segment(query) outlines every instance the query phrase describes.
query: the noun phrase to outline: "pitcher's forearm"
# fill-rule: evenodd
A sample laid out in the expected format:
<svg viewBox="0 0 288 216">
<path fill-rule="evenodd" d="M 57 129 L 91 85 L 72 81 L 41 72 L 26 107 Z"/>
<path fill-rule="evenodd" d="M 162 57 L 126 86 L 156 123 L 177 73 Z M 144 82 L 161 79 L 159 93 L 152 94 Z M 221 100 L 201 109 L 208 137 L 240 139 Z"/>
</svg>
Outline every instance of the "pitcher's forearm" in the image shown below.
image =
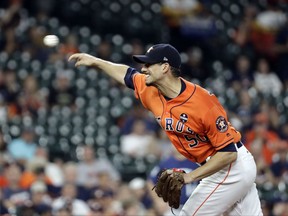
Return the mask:
<svg viewBox="0 0 288 216">
<path fill-rule="evenodd" d="M 130 67 L 122 64 L 120 64 L 112 63 L 112 62 L 101 59 L 85 53 L 77 53 L 75 54 L 74 54 L 69 57 L 69 61 L 76 61 L 75 64 L 76 67 L 81 66 L 95 67 L 103 71 L 111 77 L 115 79 L 117 81 L 123 84 L 125 84 L 124 79 L 125 76 L 128 68 Z"/>
<path fill-rule="evenodd" d="M 103 71 L 111 77 L 115 79 L 117 81 L 123 84 L 125 84 L 124 79 L 125 76 L 128 68 L 130 67 L 128 66 L 123 64 L 119 64 L 113 63 L 112 62 L 100 59 L 96 59 L 98 60 L 92 65 L 98 68 Z"/>
<path fill-rule="evenodd" d="M 226 166 L 233 162 L 237 159 L 237 153 L 235 152 L 217 152 L 206 164 L 189 173 L 185 174 L 184 177 L 185 183 L 188 183 L 200 180 L 213 174 L 224 168 Z"/>
</svg>

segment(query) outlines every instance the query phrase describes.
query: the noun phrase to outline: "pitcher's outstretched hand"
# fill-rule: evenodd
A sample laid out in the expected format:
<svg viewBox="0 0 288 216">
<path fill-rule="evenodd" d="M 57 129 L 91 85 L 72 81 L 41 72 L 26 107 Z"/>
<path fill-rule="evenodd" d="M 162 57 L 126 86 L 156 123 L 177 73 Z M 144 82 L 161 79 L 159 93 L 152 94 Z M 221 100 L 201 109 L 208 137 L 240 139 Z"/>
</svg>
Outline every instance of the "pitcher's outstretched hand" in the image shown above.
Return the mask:
<svg viewBox="0 0 288 216">
<path fill-rule="evenodd" d="M 78 53 L 71 55 L 68 60 L 69 61 L 76 61 L 75 64 L 76 67 L 81 66 L 95 66 L 96 61 L 97 63 L 97 58 L 91 55 L 84 53 Z"/>
</svg>

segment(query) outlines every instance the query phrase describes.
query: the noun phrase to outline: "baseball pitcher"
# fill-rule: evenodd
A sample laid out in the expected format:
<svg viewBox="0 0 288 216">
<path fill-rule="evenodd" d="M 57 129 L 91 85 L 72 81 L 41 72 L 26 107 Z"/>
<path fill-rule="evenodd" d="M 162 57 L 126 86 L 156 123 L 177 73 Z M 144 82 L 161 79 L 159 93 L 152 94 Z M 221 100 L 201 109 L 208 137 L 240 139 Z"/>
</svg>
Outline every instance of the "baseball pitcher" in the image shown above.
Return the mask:
<svg viewBox="0 0 288 216">
<path fill-rule="evenodd" d="M 179 204 L 180 191 L 184 184 L 188 184 L 201 180 L 198 185 L 184 205 L 180 212 L 180 216 L 195 215 L 211 216 L 227 215 L 263 215 L 255 183 L 256 173 L 256 167 L 253 157 L 241 141 L 241 134 L 229 123 L 226 112 L 214 94 L 201 87 L 182 78 L 180 69 L 181 65 L 181 59 L 177 50 L 169 44 L 157 44 L 148 49 L 145 55 L 136 55 L 132 57 L 136 62 L 144 64 L 140 72 L 126 65 L 113 63 L 84 53 L 74 54 L 68 59 L 76 61 L 75 66 L 90 66 L 98 68 L 121 83 L 134 90 L 136 96 L 147 110 L 151 111 L 177 150 L 188 159 L 201 165 L 196 169 L 187 173 L 177 169 L 169 169 L 164 171 L 159 175 L 158 182 L 155 186 L 155 193 L 172 207 L 177 208 Z"/>
</svg>

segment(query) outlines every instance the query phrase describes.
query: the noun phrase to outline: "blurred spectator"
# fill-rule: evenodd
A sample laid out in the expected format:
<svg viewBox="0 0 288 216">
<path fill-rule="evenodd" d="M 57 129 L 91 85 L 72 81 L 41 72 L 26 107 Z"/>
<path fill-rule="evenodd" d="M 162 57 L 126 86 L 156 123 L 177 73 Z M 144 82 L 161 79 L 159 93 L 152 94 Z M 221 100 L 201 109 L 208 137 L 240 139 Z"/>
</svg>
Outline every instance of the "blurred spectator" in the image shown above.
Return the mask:
<svg viewBox="0 0 288 216">
<path fill-rule="evenodd" d="M 122 213 L 123 211 L 121 202 L 118 201 L 115 197 L 115 196 L 114 192 L 108 189 L 104 189 L 98 188 L 94 190 L 93 189 L 93 194 L 91 198 L 88 202 L 88 204 L 92 211 L 92 215 L 99 216 L 105 215 L 110 216 L 108 215 L 118 216 L 123 215 Z"/>
<path fill-rule="evenodd" d="M 68 56 L 73 54 L 79 52 L 78 47 L 78 39 L 76 35 L 71 33 L 66 37 L 65 42 L 61 44 L 59 48 L 59 52 L 62 56 L 62 58 L 63 60 L 68 57 Z"/>
<path fill-rule="evenodd" d="M 272 163 L 270 166 L 272 172 L 274 176 L 276 184 L 283 183 L 288 185 L 288 145 L 287 141 L 283 140 L 281 140 L 280 142 L 279 140 L 279 145 L 275 154 L 274 154 Z M 286 201 L 288 201 L 288 196 L 287 194 L 285 202 Z"/>
<path fill-rule="evenodd" d="M 257 63 L 256 70 L 254 74 L 255 86 L 259 92 L 260 92 L 265 95 L 271 95 L 275 97 L 280 95 L 283 85 L 277 74 L 271 71 L 269 63 L 266 59 L 262 58 L 257 61 Z"/>
<path fill-rule="evenodd" d="M 4 37 L 3 44 L 0 44 L 1 48 L 2 47 L 4 48 L 2 50 L 6 52 L 8 55 L 12 55 L 17 49 L 20 49 L 20 44 L 16 42 L 18 38 L 17 37 L 15 31 L 15 27 L 19 24 L 20 18 L 18 12 L 13 18 L 11 21 L 11 23 L 9 23 L 5 26 L 4 27 L 5 31 L 4 32 Z"/>
<path fill-rule="evenodd" d="M 78 165 L 74 162 L 70 161 L 65 163 L 62 168 L 63 172 L 63 181 L 61 185 L 59 186 L 53 185 L 53 187 L 49 187 L 48 189 L 52 197 L 57 197 L 60 195 L 61 191 L 66 184 L 71 184 L 75 186 L 77 191 L 76 192 L 77 198 L 85 201 L 89 199 L 91 196 L 91 192 L 90 188 L 88 189 L 81 185 L 77 183 L 78 173 Z"/>
<path fill-rule="evenodd" d="M 54 9 L 55 11 L 56 7 L 56 1 L 54 0 L 47 0 L 46 2 L 38 1 L 31 3 L 33 2 L 28 1 L 24 1 L 25 7 L 29 8 L 30 12 L 31 10 L 31 15 L 36 18 L 39 23 L 45 23 L 46 20 L 46 23 L 48 18 L 52 15 Z"/>
<path fill-rule="evenodd" d="M 258 14 L 256 18 L 256 22 L 259 26 L 265 30 L 270 31 L 276 31 L 280 29 L 285 23 L 287 21 L 287 17 L 286 15 L 281 8 L 278 2 L 274 0 L 267 0 L 267 6 L 264 10 L 259 13 Z"/>
<path fill-rule="evenodd" d="M 61 107 L 66 106 L 68 106 L 72 108 L 74 107 L 74 103 L 76 98 L 76 94 L 75 89 L 72 85 L 72 78 L 73 72 L 69 70 L 58 70 L 56 74 L 56 78 L 54 83 L 52 85 L 49 90 L 49 99 L 48 97 L 49 105 L 52 107 L 56 105 Z"/>
<path fill-rule="evenodd" d="M 78 175 L 77 170 L 78 172 L 78 167 L 77 163 L 73 162 L 74 161 L 69 161 L 64 164 L 62 170 L 63 168 L 63 172 L 64 180 L 62 186 L 63 186 L 68 183 L 73 184 L 77 183 L 77 179 Z"/>
<path fill-rule="evenodd" d="M 37 148 L 37 144 L 35 142 L 35 133 L 34 128 L 30 127 L 24 127 L 21 132 L 21 136 L 18 138 L 12 140 L 8 145 L 8 150 L 13 159 L 14 159 L 24 164 L 28 161 L 32 159 L 34 156 Z"/>
<path fill-rule="evenodd" d="M 250 58 L 246 55 L 239 55 L 236 59 L 235 65 L 233 71 L 232 77 L 231 79 L 232 83 L 231 84 L 233 88 L 237 91 L 239 91 L 244 88 L 247 89 L 248 89 L 253 85 L 254 79 L 252 73 L 253 72 L 252 69 L 251 62 Z"/>
<path fill-rule="evenodd" d="M 3 96 L 0 93 L 0 122 L 1 126 L 3 123 L 3 125 L 7 122 L 8 118 L 7 104 L 6 103 Z"/>
<path fill-rule="evenodd" d="M 22 0 L 8 0 L 10 1 L 5 1 L 1 2 L 0 7 L 6 9 L 3 11 L 5 12 L 1 14 L 0 25 L 1 29 L 2 28 L 6 26 L 10 26 L 11 25 L 15 27 L 14 20 L 17 16 L 22 5 Z"/>
<path fill-rule="evenodd" d="M 117 190 L 117 193 L 115 194 L 115 198 L 121 202 L 122 203 L 131 198 L 131 189 L 128 184 L 129 184 L 129 181 L 125 182 L 122 182 L 121 186 L 120 184 Z"/>
<path fill-rule="evenodd" d="M 16 72 L 13 70 L 8 69 L 6 70 L 1 71 L 1 68 L 0 70 L 0 93 L 3 97 L 6 105 L 7 103 L 7 108 L 6 110 L 8 119 L 12 119 L 20 114 L 20 109 L 18 104 L 17 103 L 17 98 L 20 92 L 20 88 L 21 88 L 17 79 Z"/>
<path fill-rule="evenodd" d="M 92 189 L 98 186 L 102 183 L 102 185 L 106 183 L 108 186 L 109 184 L 110 189 L 115 189 L 115 188 L 120 180 L 120 175 L 116 169 L 108 159 L 102 158 L 96 158 L 93 147 L 91 146 L 86 145 L 81 148 L 82 153 L 83 153 L 80 159 L 77 170 L 77 180 L 78 184 L 88 189 Z"/>
<path fill-rule="evenodd" d="M 127 201 L 123 203 L 124 215 L 129 216 L 136 216 L 134 215 L 144 216 L 148 215 L 148 211 L 146 210 L 142 204 L 142 203 L 135 199 L 130 198 L 132 199 L 128 200 L 125 200 Z"/>
<path fill-rule="evenodd" d="M 256 163 L 258 167 L 257 168 L 261 170 L 261 169 L 265 168 L 271 164 L 273 156 L 277 148 L 277 143 L 279 139 L 279 137 L 277 133 L 269 129 L 269 119 L 266 113 L 259 113 L 254 116 L 255 118 L 253 122 L 253 125 L 250 131 L 249 131 L 244 135 L 246 140 L 245 144 L 246 146 L 254 156 Z"/>
<path fill-rule="evenodd" d="M 181 21 L 186 17 L 191 15 L 196 11 L 200 9 L 201 5 L 197 0 L 190 1 L 188 0 L 163 0 L 162 3 L 162 12 L 166 20 L 167 24 L 171 27 L 178 27 L 181 25 Z"/>
<path fill-rule="evenodd" d="M 155 142 L 156 140 L 154 135 L 152 134 L 147 133 L 145 122 L 141 119 L 137 119 L 133 124 L 131 133 L 126 135 L 122 135 L 120 142 L 121 148 L 121 152 L 126 155 L 128 155 L 134 158 L 142 158 L 150 154 L 155 155 L 159 155 L 160 153 L 157 145 Z"/>
<path fill-rule="evenodd" d="M 51 50 L 47 49 L 44 44 L 43 41 L 44 36 L 48 33 L 47 32 L 44 26 L 38 25 L 33 25 L 29 27 L 27 31 L 27 35 L 25 35 L 25 40 L 23 40 L 23 51 L 27 54 L 28 54 L 31 59 L 36 59 L 40 61 L 41 63 L 45 63 L 48 60 Z"/>
<path fill-rule="evenodd" d="M 161 152 L 159 157 L 158 160 L 164 159 L 170 157 L 170 156 L 174 150 L 174 147 L 171 143 L 165 131 L 161 129 L 158 129 L 156 135 L 156 142 L 160 149 L 160 153 Z"/>
<path fill-rule="evenodd" d="M 198 47 L 192 47 L 187 50 L 187 61 L 182 64 L 181 69 L 182 76 L 188 78 L 192 79 L 196 79 L 202 83 L 206 79 L 210 76 L 209 72 L 203 63 L 203 51 Z"/>
<path fill-rule="evenodd" d="M 1 216 L 4 215 L 8 215 L 8 211 L 6 207 L 4 206 L 4 202 L 2 189 L 2 185 L 1 184 L 0 197 L 0 214 Z"/>
<path fill-rule="evenodd" d="M 72 215 L 71 208 L 68 206 L 64 206 L 64 207 L 54 211 L 54 215 L 57 216 L 70 216 Z"/>
<path fill-rule="evenodd" d="M 18 82 L 16 72 L 15 70 L 7 69 L 5 70 L 4 71 L 4 75 L 3 73 L 4 79 L 2 85 L 2 93 L 4 96 L 5 100 L 7 100 L 7 102 L 15 102 L 16 100 L 16 98 L 19 93 L 21 87 Z"/>
<path fill-rule="evenodd" d="M 5 139 L 4 136 L 3 132 L 0 128 L 0 174 L 5 163 L 6 162 L 7 162 L 10 157 L 9 153 L 8 152 L 8 144 Z"/>
<path fill-rule="evenodd" d="M 201 47 L 212 48 L 213 46 L 211 42 L 212 42 L 217 33 L 216 20 L 211 12 L 199 1 L 200 6 L 198 10 L 194 15 L 192 14 L 191 13 L 182 20 L 181 23 L 180 31 L 183 39 L 186 39 L 182 45 L 198 45 Z"/>
<path fill-rule="evenodd" d="M 53 161 L 49 159 L 49 149 L 47 148 L 42 147 L 38 147 L 35 154 L 35 158 L 41 161 L 42 160 L 45 167 L 45 174 L 51 184 L 56 187 L 62 186 L 64 181 L 63 166 L 63 162 L 59 160 L 55 162 L 55 160 L 53 160 Z"/>
<path fill-rule="evenodd" d="M 7 122 L 8 116 L 7 109 L 7 105 L 5 101 L 4 100 L 3 96 L 0 93 L 0 124 L 5 124 Z"/>
<path fill-rule="evenodd" d="M 172 169 L 174 168 L 181 169 L 188 173 L 198 168 L 197 164 L 188 160 L 175 149 L 177 148 L 173 148 L 173 150 L 170 156 L 171 157 L 166 158 L 162 160 L 157 164 L 155 166 L 151 171 L 149 174 L 147 181 L 148 188 L 152 188 L 156 184 L 159 172 L 160 172 L 165 169 Z M 158 215 L 162 215 L 166 216 L 171 215 L 171 210 L 167 203 L 163 202 L 162 198 L 159 198 L 155 192 L 156 191 L 149 190 L 151 198 L 152 198 L 153 202 L 153 206 L 157 214 Z M 182 189 L 181 194 L 180 207 L 177 209 L 173 209 L 173 210 L 175 214 L 179 213 L 183 205 L 187 200 L 190 196 L 196 187 L 198 183 L 196 182 L 195 182 L 190 184 L 186 184 Z"/>
<path fill-rule="evenodd" d="M 52 204 L 53 212 L 57 212 L 62 209 L 68 209 L 72 216 L 77 216 L 81 215 L 82 216 L 86 216 L 90 215 L 91 211 L 89 207 L 85 202 L 81 200 L 76 198 L 77 196 L 77 189 L 75 185 L 71 183 L 67 183 L 62 187 L 61 192 L 61 196 L 55 199 Z"/>
<path fill-rule="evenodd" d="M 6 93 L 7 89 L 6 91 L 5 76 L 4 71 L 1 67 L 0 69 L 0 93 L 2 97 L 4 97 Z"/>
<path fill-rule="evenodd" d="M 249 47 L 251 42 L 251 33 L 256 16 L 257 16 L 258 10 L 257 6 L 253 4 L 249 4 L 245 6 L 244 11 L 239 24 L 237 26 L 236 30 L 233 35 L 233 39 L 236 44 L 243 48 L 245 47 Z"/>
<path fill-rule="evenodd" d="M 275 104 L 269 106 L 269 108 L 268 113 L 269 111 L 269 120 L 270 128 L 278 133 L 281 138 L 281 129 L 280 131 L 281 125 L 280 127 L 281 122 L 281 118 L 280 114 L 277 109 L 277 105 L 276 104 L 274 105 Z"/>
<path fill-rule="evenodd" d="M 28 190 L 21 188 L 20 182 L 22 174 L 22 169 L 20 165 L 16 163 L 10 162 L 5 165 L 4 172 L 5 179 L 7 180 L 7 185 L 2 188 L 4 206 L 8 212 L 12 215 L 16 213 L 18 207 L 22 206 L 26 202 L 29 200 L 29 194 Z"/>
<path fill-rule="evenodd" d="M 251 40 L 253 44 L 253 46 L 257 54 L 263 55 L 269 58 L 274 58 L 273 47 L 275 42 L 275 38 L 277 33 L 283 26 L 286 23 L 287 19 L 287 15 L 282 11 L 277 2 L 273 1 L 268 1 L 267 6 L 264 10 L 258 13 L 255 19 L 255 23 L 253 25 L 251 37 Z M 265 46 L 262 45 L 265 44 Z"/>
<path fill-rule="evenodd" d="M 170 42 L 173 44 L 181 51 L 186 47 L 182 46 L 192 45 L 193 39 L 198 38 L 205 37 L 211 33 L 211 29 L 214 29 L 213 22 L 211 22 L 210 16 L 206 13 L 204 6 L 197 0 L 162 0 L 162 13 L 166 23 L 168 25 L 170 33 Z"/>
<path fill-rule="evenodd" d="M 286 89 L 288 86 L 288 66 L 287 62 L 288 56 L 288 21 L 286 21 L 286 23 L 279 31 L 276 36 L 276 40 L 273 49 L 274 54 L 275 52 L 276 58 L 275 63 L 276 71 L 281 80 L 285 83 Z"/>
<path fill-rule="evenodd" d="M 149 190 L 151 190 L 151 188 L 148 188 L 148 186 L 145 179 L 138 177 L 136 177 L 131 180 L 130 181 L 128 185 L 131 190 L 133 198 L 134 197 L 138 201 L 142 203 L 146 210 L 148 210 L 152 208 L 152 200 L 150 196 Z"/>
<path fill-rule="evenodd" d="M 97 174 L 98 179 L 98 184 L 96 188 L 102 189 L 103 190 L 107 190 L 113 192 L 117 191 L 119 184 L 121 184 L 121 183 L 120 179 L 116 181 L 111 178 L 111 176 L 110 172 L 104 171 L 102 171 Z"/>
<path fill-rule="evenodd" d="M 280 137 L 284 140 L 288 140 L 288 122 L 286 122 L 280 126 L 280 130 L 279 131 Z"/>
<path fill-rule="evenodd" d="M 33 159 L 29 160 L 26 164 L 26 168 L 22 176 L 21 181 L 21 186 L 24 188 L 28 188 L 35 182 L 41 181 L 48 185 L 51 185 L 52 183 L 50 179 L 45 173 L 46 163 L 47 163 L 44 158 L 38 157 L 33 157 Z"/>
<path fill-rule="evenodd" d="M 34 211 L 33 206 L 30 205 L 30 203 L 29 201 L 26 205 L 26 203 L 22 205 L 17 208 L 16 215 L 27 216 L 35 214 L 35 209 Z"/>
<path fill-rule="evenodd" d="M 20 106 L 20 110 L 21 108 L 22 115 L 27 115 L 37 117 L 37 112 L 41 107 L 45 107 L 46 105 L 46 100 L 45 95 L 41 94 L 41 93 L 38 86 L 38 82 L 35 76 L 31 75 L 28 75 L 25 79 L 23 85 L 23 90 L 19 95 L 18 103 Z"/>
<path fill-rule="evenodd" d="M 103 59 L 107 60 L 111 60 L 112 50 L 112 45 L 110 41 L 108 40 L 103 40 L 97 47 L 96 53 L 97 51 L 97 56 L 98 56 Z"/>
<path fill-rule="evenodd" d="M 248 90 L 241 90 L 239 93 L 239 105 L 236 111 L 237 114 L 240 118 L 243 125 L 242 124 L 243 129 L 247 129 L 251 124 L 252 123 L 252 119 L 253 112 L 255 108 L 253 105 L 253 99 L 250 95 Z"/>
<path fill-rule="evenodd" d="M 37 181 L 33 183 L 30 188 L 31 200 L 32 203 L 30 204 L 32 205 L 35 212 L 36 213 L 40 215 L 50 216 L 51 215 L 52 216 L 52 210 L 51 206 L 52 200 L 50 196 L 49 196 L 47 192 L 48 192 L 47 187 L 45 183 L 41 181 Z"/>
<path fill-rule="evenodd" d="M 288 208 L 287 201 L 285 202 L 279 202 L 275 203 L 273 210 L 273 213 L 271 214 L 275 215 L 286 216 L 288 211 Z"/>
<path fill-rule="evenodd" d="M 287 142 L 283 140 L 278 142 L 278 147 L 273 157 L 273 161 L 271 165 L 265 169 L 262 169 L 260 173 L 258 173 L 256 181 L 260 190 L 261 199 L 265 201 L 266 205 L 265 208 L 267 208 L 271 215 L 286 215 L 287 211 L 288 191 L 287 187 L 288 185 L 288 177 L 287 179 L 288 171 L 288 164 L 287 157 L 288 149 Z"/>
</svg>

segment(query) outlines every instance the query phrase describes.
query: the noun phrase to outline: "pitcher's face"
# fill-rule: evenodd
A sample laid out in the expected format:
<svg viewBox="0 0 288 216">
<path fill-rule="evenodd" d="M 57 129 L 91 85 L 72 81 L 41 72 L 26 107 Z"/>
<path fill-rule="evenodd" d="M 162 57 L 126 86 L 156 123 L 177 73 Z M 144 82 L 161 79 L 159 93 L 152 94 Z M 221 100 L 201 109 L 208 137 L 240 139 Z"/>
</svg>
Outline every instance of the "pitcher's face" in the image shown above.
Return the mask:
<svg viewBox="0 0 288 216">
<path fill-rule="evenodd" d="M 164 71 L 163 66 L 165 63 L 161 63 L 151 64 L 145 63 L 147 64 L 144 64 L 141 70 L 141 73 L 144 74 L 145 74 L 145 82 L 147 86 L 152 86 L 154 85 L 165 76 L 165 75 Z"/>
</svg>

